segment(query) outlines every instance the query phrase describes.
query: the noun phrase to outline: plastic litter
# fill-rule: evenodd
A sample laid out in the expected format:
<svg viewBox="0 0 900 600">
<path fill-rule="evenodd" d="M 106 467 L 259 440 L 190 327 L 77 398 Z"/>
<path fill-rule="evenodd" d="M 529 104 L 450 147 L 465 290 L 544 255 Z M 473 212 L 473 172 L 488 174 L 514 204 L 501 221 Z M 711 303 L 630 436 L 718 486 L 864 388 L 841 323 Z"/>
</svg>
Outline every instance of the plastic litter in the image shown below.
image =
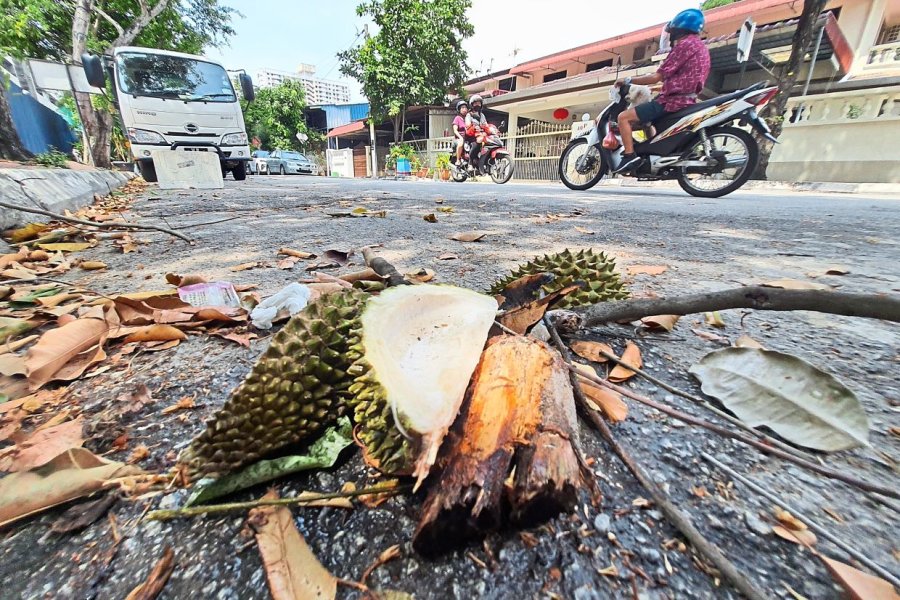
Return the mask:
<svg viewBox="0 0 900 600">
<path fill-rule="evenodd" d="M 250 316 L 253 326 L 259 329 L 268 329 L 272 327 L 272 323 L 276 318 L 280 311 L 284 310 L 293 315 L 301 311 L 308 303 L 312 292 L 308 286 L 297 283 L 291 283 L 272 296 L 264 300 L 251 311 Z"/>
<path fill-rule="evenodd" d="M 181 300 L 193 306 L 198 306 L 202 307 L 213 306 L 240 307 L 240 299 L 232 284 L 228 282 L 212 282 L 189 285 L 178 288 L 178 295 Z"/>
</svg>

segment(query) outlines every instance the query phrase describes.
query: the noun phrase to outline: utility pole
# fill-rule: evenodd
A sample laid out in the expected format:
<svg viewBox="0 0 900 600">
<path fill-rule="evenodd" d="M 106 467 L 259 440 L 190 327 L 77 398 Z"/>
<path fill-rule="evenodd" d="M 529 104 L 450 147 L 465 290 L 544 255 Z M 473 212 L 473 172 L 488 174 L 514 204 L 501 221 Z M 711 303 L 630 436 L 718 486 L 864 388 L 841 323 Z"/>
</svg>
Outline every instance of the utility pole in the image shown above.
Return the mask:
<svg viewBox="0 0 900 600">
<path fill-rule="evenodd" d="M 377 139 L 375 127 L 374 116 L 372 115 L 371 104 L 370 102 L 369 128 L 370 130 L 371 158 L 372 178 L 377 179 L 378 173 L 377 164 L 378 166 L 377 155 Z M 365 39 L 367 42 L 370 38 L 368 24 L 364 24 L 364 31 Z"/>
</svg>

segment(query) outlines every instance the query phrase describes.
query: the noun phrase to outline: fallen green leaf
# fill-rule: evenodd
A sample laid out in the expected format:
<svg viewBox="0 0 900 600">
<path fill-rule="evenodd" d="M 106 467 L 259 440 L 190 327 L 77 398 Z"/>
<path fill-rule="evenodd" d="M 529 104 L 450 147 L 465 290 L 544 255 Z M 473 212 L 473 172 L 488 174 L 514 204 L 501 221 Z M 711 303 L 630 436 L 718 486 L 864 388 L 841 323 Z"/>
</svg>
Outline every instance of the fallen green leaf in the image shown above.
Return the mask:
<svg viewBox="0 0 900 600">
<path fill-rule="evenodd" d="M 804 447 L 828 452 L 868 445 L 867 437 L 869 427 L 866 414 L 855 394 L 831 375 L 794 356 L 773 351 L 753 348 L 729 348 L 709 353 L 689 370 L 700 381 L 703 392 L 718 399 L 739 418 L 752 427 L 767 426 L 788 441 Z"/>
<path fill-rule="evenodd" d="M 4 317 L 0 316 L 0 343 L 6 342 L 7 339 L 24 332 L 28 331 L 35 326 L 27 320 L 9 317 Z"/>
<path fill-rule="evenodd" d="M 37 304 L 37 299 L 56 295 L 64 290 L 64 288 L 60 286 L 52 286 L 37 290 L 18 298 L 14 295 L 9 301 L 9 307 L 16 309 L 25 308 Z"/>
<path fill-rule="evenodd" d="M 200 483 L 186 501 L 185 507 L 204 503 L 240 490 L 290 474 L 310 469 L 329 468 L 334 465 L 340 453 L 353 442 L 351 421 L 347 417 L 343 417 L 336 426 L 328 429 L 311 446 L 307 454 L 282 457 L 276 459 L 259 461 L 234 474 L 226 475 L 205 484 Z"/>
</svg>

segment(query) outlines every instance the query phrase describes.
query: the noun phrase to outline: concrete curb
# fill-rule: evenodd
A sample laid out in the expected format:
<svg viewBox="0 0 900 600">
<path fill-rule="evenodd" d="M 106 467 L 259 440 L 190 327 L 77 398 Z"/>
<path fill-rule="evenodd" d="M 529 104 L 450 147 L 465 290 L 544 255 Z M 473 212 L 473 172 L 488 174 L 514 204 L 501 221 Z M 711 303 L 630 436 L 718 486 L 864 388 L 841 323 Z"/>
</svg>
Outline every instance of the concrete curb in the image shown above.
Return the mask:
<svg viewBox="0 0 900 600">
<path fill-rule="evenodd" d="M 119 171 L 99 170 L 34 169 L 0 169 L 0 196 L 4 201 L 28 207 L 39 206 L 45 210 L 61 214 L 66 210 L 76 210 L 91 203 L 95 194 L 106 195 L 119 188 L 132 178 L 133 174 Z M 0 229 L 5 229 L 27 222 L 40 222 L 50 220 L 46 217 L 3 208 L 0 211 Z"/>
</svg>

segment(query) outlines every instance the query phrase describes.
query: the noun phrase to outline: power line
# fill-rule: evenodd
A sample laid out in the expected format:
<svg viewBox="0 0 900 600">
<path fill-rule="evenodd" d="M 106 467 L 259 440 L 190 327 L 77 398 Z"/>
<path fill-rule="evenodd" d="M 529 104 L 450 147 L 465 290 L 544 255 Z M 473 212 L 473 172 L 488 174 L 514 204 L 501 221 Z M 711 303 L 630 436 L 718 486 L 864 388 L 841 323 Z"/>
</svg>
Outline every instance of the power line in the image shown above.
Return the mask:
<svg viewBox="0 0 900 600">
<path fill-rule="evenodd" d="M 352 42 L 348 46 L 346 50 L 350 50 L 356 43 L 359 39 L 368 29 L 364 27 L 356 36 Z M 322 78 L 322 79 L 326 79 L 337 66 L 340 62 L 339 57 L 335 62 Z"/>
</svg>

